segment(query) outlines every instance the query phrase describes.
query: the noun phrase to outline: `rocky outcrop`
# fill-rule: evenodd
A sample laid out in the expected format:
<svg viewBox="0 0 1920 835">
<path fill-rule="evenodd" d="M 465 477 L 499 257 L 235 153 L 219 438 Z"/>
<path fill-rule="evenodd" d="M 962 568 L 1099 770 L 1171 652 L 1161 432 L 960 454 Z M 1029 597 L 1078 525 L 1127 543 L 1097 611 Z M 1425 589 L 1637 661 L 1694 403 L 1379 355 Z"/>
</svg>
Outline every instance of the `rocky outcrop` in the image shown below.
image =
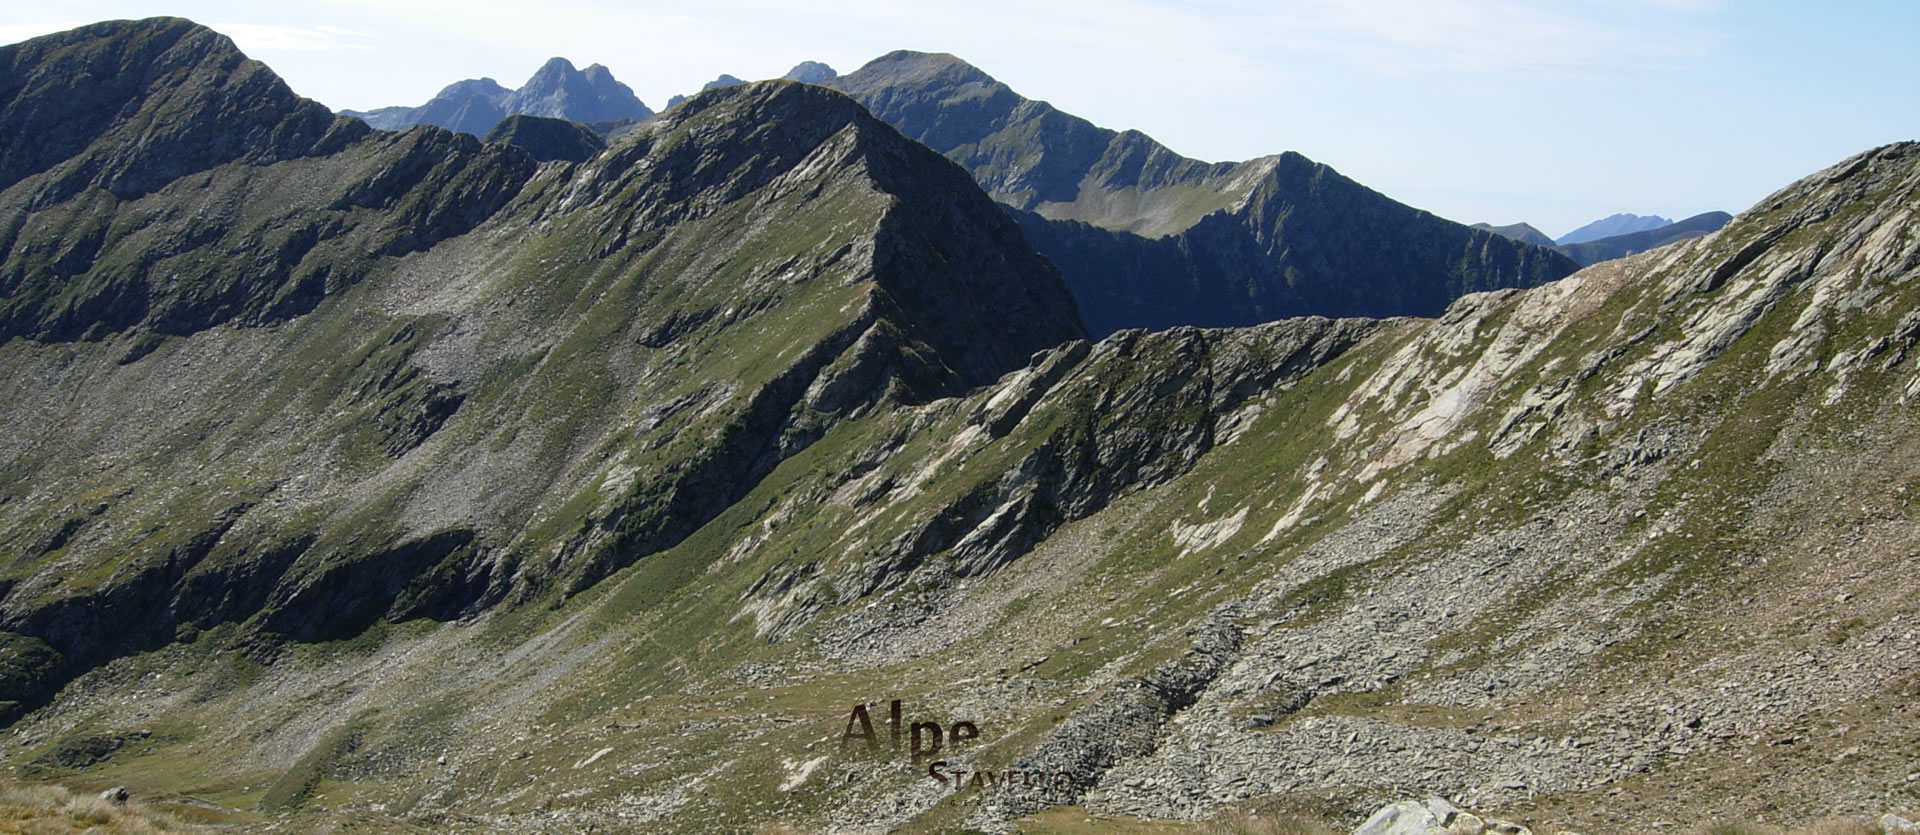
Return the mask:
<svg viewBox="0 0 1920 835">
<path fill-rule="evenodd" d="M 1403 801 L 1382 808 L 1354 831 L 1352 835 L 1533 835 L 1527 827 L 1495 818 L 1485 818 L 1460 809 L 1442 798 L 1429 798 L 1423 802 Z"/>
<path fill-rule="evenodd" d="M 1194 630 L 1191 647 L 1179 657 L 1162 663 L 1144 677 L 1123 680 L 1105 688 L 1088 704 L 1061 722 L 1049 736 L 1015 764 L 1014 771 L 1066 776 L 1032 785 L 1010 786 L 983 805 L 970 822 L 980 826 L 1022 817 L 1053 806 L 1075 804 L 1118 762 L 1150 754 L 1159 744 L 1164 723 L 1197 700 L 1201 691 L 1213 683 L 1240 651 L 1242 635 L 1229 623 L 1211 620 Z"/>
<path fill-rule="evenodd" d="M 746 598 L 761 635 L 778 641 L 801 629 L 826 605 L 845 604 L 908 584 L 942 587 L 995 573 L 1021 557 L 1064 524 L 1096 514 L 1127 493 L 1160 484 L 1184 474 L 1219 443 L 1237 436 L 1263 409 L 1266 396 L 1331 361 L 1372 333 L 1377 323 L 1361 320 L 1298 319 L 1244 330 L 1179 329 L 1158 333 L 1127 331 L 1090 346 L 1082 342 L 1036 356 L 1028 367 L 944 410 L 960 409 L 966 429 L 948 443 L 947 456 L 972 455 L 977 448 L 1019 443 L 1022 456 L 911 520 L 905 529 L 823 583 L 815 565 L 783 566 L 757 581 Z M 915 481 L 879 478 L 871 470 L 893 457 L 893 444 L 867 451 L 860 480 L 873 482 L 858 501 L 876 508 L 911 501 L 921 488 Z"/>
</svg>

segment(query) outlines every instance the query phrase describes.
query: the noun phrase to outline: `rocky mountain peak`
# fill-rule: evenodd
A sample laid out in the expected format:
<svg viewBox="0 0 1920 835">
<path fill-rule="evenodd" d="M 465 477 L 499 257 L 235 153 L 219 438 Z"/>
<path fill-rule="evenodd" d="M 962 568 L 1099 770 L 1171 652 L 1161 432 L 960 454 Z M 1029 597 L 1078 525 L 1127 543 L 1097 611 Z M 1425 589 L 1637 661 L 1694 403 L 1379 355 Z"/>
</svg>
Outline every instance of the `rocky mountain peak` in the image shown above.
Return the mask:
<svg viewBox="0 0 1920 835">
<path fill-rule="evenodd" d="M 544 84 L 557 84 L 559 79 L 564 79 L 579 73 L 571 61 L 561 56 L 556 56 L 550 58 L 539 67 L 525 86 L 534 87 Z"/>
<path fill-rule="evenodd" d="M 462 80 L 447 86 L 429 102 L 418 107 L 396 106 L 366 112 L 342 111 L 380 129 L 399 130 L 419 124 L 430 124 L 481 137 L 508 116 L 518 114 L 564 119 L 585 124 L 635 122 L 652 115 L 652 111 L 605 67 L 596 63 L 580 71 L 568 58 L 551 57 L 517 90 L 508 90 L 490 78 Z"/>
<path fill-rule="evenodd" d="M 976 83 L 997 84 L 997 80 L 977 67 L 950 53 L 931 53 L 908 50 L 896 50 L 876 58 L 849 75 L 840 77 L 849 85 L 844 89 L 867 89 L 884 85 L 889 86 L 912 82 L 938 81 L 943 83 L 958 84 Z"/>
<path fill-rule="evenodd" d="M 295 95 L 272 71 L 242 54 L 228 37 L 179 17 L 101 23 L 0 48 L 0 190 L 59 165 L 60 173 L 47 183 L 40 202 L 55 202 L 93 185 L 123 198 L 141 195 L 184 174 L 234 160 L 266 163 L 333 149 L 365 129 L 339 123 L 323 106 Z"/>
<path fill-rule="evenodd" d="M 829 65 L 820 62 L 808 60 L 797 64 L 784 75 L 784 79 L 805 83 L 819 84 L 837 77 L 837 72 Z"/>
<path fill-rule="evenodd" d="M 554 57 L 542 66 L 525 84 L 506 98 L 502 106 L 506 114 L 522 114 L 566 119 L 586 123 L 613 121 L 624 118 L 643 118 L 651 113 L 626 85 L 614 79 L 609 71 L 596 64 L 587 72 L 578 71 L 566 58 Z"/>
<path fill-rule="evenodd" d="M 491 99 L 498 103 L 514 91 L 501 85 L 492 77 L 483 77 L 478 79 L 468 79 L 454 82 L 441 90 L 435 97 L 433 101 L 455 101 L 475 97 Z"/>
</svg>

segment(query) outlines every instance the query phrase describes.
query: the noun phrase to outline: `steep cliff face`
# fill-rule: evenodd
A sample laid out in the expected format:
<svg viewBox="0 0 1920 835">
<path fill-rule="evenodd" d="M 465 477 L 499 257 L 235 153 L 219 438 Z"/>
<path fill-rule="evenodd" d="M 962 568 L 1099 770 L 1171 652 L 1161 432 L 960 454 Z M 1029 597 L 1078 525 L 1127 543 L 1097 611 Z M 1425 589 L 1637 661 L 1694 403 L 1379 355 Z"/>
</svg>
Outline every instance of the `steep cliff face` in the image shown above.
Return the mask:
<svg viewBox="0 0 1920 835">
<path fill-rule="evenodd" d="M 1577 265 L 1549 248 L 1514 241 L 1489 230 L 1474 229 L 1404 206 L 1294 152 L 1238 163 L 1207 164 L 1179 156 L 1138 131 L 1114 132 L 1028 99 L 955 57 L 901 51 L 828 83 L 846 91 L 888 122 L 965 166 L 991 195 L 1015 210 L 1030 240 L 1060 267 L 1096 336 L 1131 327 L 1242 326 L 1298 315 L 1353 316 L 1436 315 L 1451 301 L 1468 292 L 1533 286 L 1571 273 Z"/>
<path fill-rule="evenodd" d="M 40 136 L 47 95 L 90 102 L 108 114 L 68 159 L 18 161 L 8 145 L 7 170 L 31 171 L 0 194 L 7 344 L 6 487 L 0 506 L 0 617 L 22 703 L 92 665 L 227 623 L 299 640 L 349 636 L 383 620 L 453 615 L 590 587 L 599 577 L 685 538 L 834 423 L 878 406 L 961 393 L 1082 332 L 1061 280 L 959 168 L 900 136 L 836 92 L 781 81 L 707 95 L 595 158 L 542 165 L 522 150 L 430 128 L 380 134 L 291 96 L 257 102 L 258 119 L 219 118 L 235 70 L 268 92 L 286 89 L 215 34 L 176 20 L 95 26 L 10 49 L 16 78 L 42 79 L 76 55 L 116 55 L 115 75 L 161 84 L 108 96 L 21 85 L 8 101 L 8 130 Z M 145 121 L 210 133 L 202 145 L 237 151 L 198 161 L 184 176 L 131 189 L 106 161 L 145 151 Z M 315 145 L 277 138 L 312 121 Z"/>
<path fill-rule="evenodd" d="M 1271 162 L 1271 170 L 1234 214 L 1216 213 L 1175 234 L 1155 240 L 1074 221 L 1049 220 L 1033 213 L 1015 212 L 1033 245 L 1061 265 L 1091 331 L 1102 334 L 1126 327 L 1166 328 L 1188 323 L 1216 327 L 1251 325 L 1293 316 L 1438 315 L 1453 300 L 1467 293 L 1535 286 L 1566 274 L 1570 261 L 1550 250 L 1517 242 L 1494 233 L 1467 228 L 1392 201 L 1291 152 Z"/>
</svg>

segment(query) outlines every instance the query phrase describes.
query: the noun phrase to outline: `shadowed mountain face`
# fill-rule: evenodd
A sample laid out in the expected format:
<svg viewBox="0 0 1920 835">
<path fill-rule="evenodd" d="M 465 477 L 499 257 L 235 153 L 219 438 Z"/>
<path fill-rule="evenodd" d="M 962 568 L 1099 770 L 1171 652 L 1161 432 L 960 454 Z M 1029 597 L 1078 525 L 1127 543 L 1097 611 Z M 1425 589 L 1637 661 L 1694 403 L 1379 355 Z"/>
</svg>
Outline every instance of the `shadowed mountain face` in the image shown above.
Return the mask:
<svg viewBox="0 0 1920 835">
<path fill-rule="evenodd" d="M 565 120 L 524 115 L 513 115 L 503 120 L 484 136 L 484 142 L 508 144 L 519 147 L 541 162 L 560 160 L 577 163 L 587 161 L 606 148 L 605 141 L 591 129 L 579 123 Z"/>
<path fill-rule="evenodd" d="M 1554 245 L 1554 241 L 1529 224 L 1523 222 L 1504 226 L 1495 226 L 1485 223 L 1475 223 L 1473 228 L 1491 231 L 1517 241 L 1550 247 Z"/>
<path fill-rule="evenodd" d="M 846 91 L 883 119 L 965 166 L 994 198 L 1018 211 L 1030 240 L 1061 268 L 1091 330 L 1098 335 L 1129 327 L 1246 325 L 1296 315 L 1434 315 L 1465 292 L 1536 285 L 1573 272 L 1574 263 L 1553 251 L 1448 221 L 1393 201 L 1295 153 L 1243 162 L 1207 164 L 1181 157 L 1137 131 L 1113 132 L 1021 95 L 953 56 L 896 51 L 828 84 Z"/>
<path fill-rule="evenodd" d="M 366 112 L 342 111 L 342 115 L 357 116 L 376 128 L 395 131 L 423 123 L 483 137 L 506 117 L 518 114 L 563 119 L 586 124 L 644 119 L 653 114 L 625 85 L 614 78 L 608 69 L 598 63 L 578 71 L 568 60 L 556 57 L 549 60 L 518 90 L 508 90 L 489 78 L 460 81 L 448 86 L 427 103 L 418 107 L 394 106 Z"/>
<path fill-rule="evenodd" d="M 1130 330 L 1087 341 L 1061 277 L 967 172 L 832 90 L 776 80 L 705 92 L 579 161 L 534 159 L 557 124 L 523 118 L 488 145 L 432 126 L 382 133 L 298 98 L 218 36 L 178 20 L 101 25 L 0 50 L 0 131 L 30 138 L 73 127 L 57 150 L 0 145 L 0 274 L 12 329 L 0 346 L 0 733 L 0 764 L 25 779 L 128 786 L 137 798 L 193 797 L 194 820 L 297 831 L 991 831 L 1138 817 L 1168 829 L 1234 810 L 1301 812 L 1348 829 L 1393 799 L 1441 796 L 1541 831 L 1656 832 L 1667 821 L 1874 815 L 1915 795 L 1920 454 L 1920 143 L 1876 148 L 1783 188 L 1717 231 L 1534 287 L 1462 295 L 1434 319 L 1295 318 L 1245 328 Z M 1295 234 L 1370 236 L 1373 229 L 1313 219 L 1314 207 L 1373 204 L 1378 197 L 1298 156 L 1281 156 L 1246 193 L 1245 207 L 1140 245 L 1139 260 L 1321 258 Z M 898 700 L 903 729 L 946 730 L 937 759 L 845 736 L 863 709 L 881 726 Z M 168 135 L 194 140 L 137 171 L 120 166 Z M 1381 223 L 1445 223 L 1400 206 Z"/>
</svg>

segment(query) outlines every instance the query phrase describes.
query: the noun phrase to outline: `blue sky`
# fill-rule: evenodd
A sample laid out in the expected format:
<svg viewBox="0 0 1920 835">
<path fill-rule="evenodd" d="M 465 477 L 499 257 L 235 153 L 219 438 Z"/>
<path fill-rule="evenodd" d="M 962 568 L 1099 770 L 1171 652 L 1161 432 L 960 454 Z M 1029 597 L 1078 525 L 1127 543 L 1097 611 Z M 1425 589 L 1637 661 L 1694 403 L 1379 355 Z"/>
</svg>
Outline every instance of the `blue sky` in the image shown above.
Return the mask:
<svg viewBox="0 0 1920 835">
<path fill-rule="evenodd" d="M 1112 128 L 1139 128 L 1186 156 L 1229 161 L 1294 149 L 1390 196 L 1462 222 L 1531 222 L 1552 237 L 1614 211 L 1680 217 L 1716 209 L 1739 211 L 1793 180 L 1875 145 L 1920 137 L 1920 2 L 1737 2 L 1733 0 L 1610 0 L 1606 2 L 1510 2 L 1506 0 L 1293 0 L 1172 3 L 1147 0 L 974 0 L 964 3 L 713 0 L 701 4 L 563 0 L 535 3 L 482 0 L 324 0 L 302 3 L 118 0 L 0 2 L 0 44 L 97 20 L 167 14 L 188 17 L 232 35 L 243 51 L 272 65 L 297 91 L 337 109 L 420 103 L 452 80 L 487 75 L 515 87 L 550 56 L 606 65 L 654 108 L 724 72 L 751 79 L 777 76 L 801 60 L 821 60 L 846 73 L 890 49 L 954 52 L 1027 95 Z"/>
</svg>

